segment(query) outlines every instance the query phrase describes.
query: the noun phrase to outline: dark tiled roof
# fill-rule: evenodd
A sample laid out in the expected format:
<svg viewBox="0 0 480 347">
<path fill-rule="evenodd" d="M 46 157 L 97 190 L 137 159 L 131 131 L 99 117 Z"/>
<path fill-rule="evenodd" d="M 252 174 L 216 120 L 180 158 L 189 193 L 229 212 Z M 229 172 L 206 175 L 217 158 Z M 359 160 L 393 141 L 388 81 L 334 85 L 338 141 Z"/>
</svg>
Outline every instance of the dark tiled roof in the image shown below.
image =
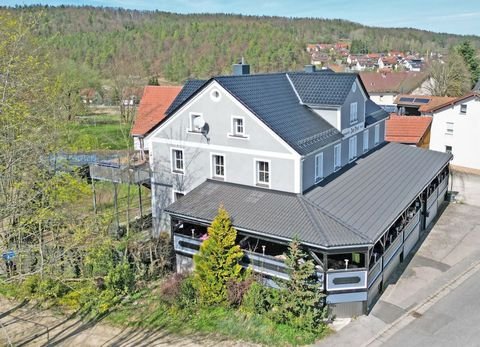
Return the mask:
<svg viewBox="0 0 480 347">
<path fill-rule="evenodd" d="M 357 78 L 357 74 L 349 73 L 319 72 L 321 73 L 287 73 L 290 79 L 301 100 L 302 103 L 309 105 L 343 105 L 351 89 L 353 83 Z"/>
<path fill-rule="evenodd" d="M 365 107 L 366 105 L 365 113 L 366 117 L 365 122 L 365 126 L 368 126 L 377 122 L 384 119 L 388 118 L 389 114 L 387 111 L 372 101 L 373 100 L 367 99 Z"/>
<path fill-rule="evenodd" d="M 285 73 L 277 73 L 275 74 L 268 74 L 216 77 L 215 80 L 219 83 L 260 119 L 295 150 L 302 155 L 307 154 L 318 148 L 342 138 L 341 133 L 333 127 L 329 123 L 306 106 L 301 105 Z M 320 77 L 328 73 L 315 73 L 314 75 Z"/>
<path fill-rule="evenodd" d="M 385 145 L 341 170 L 304 195 L 276 191 L 247 186 L 208 180 L 166 209 L 167 213 L 211 223 L 217 213 L 218 207 L 222 204 L 230 214 L 235 227 L 241 230 L 259 233 L 275 238 L 287 240 L 297 237 L 303 242 L 324 247 L 361 246 L 373 244 L 391 224 L 408 206 L 435 176 L 452 159 L 450 154 L 432 151 L 395 143 Z"/>
<path fill-rule="evenodd" d="M 353 227 L 370 240 L 376 240 L 439 172 L 452 158 L 451 154 L 433 151 L 396 143 L 389 143 L 351 164 L 333 175 L 312 190 L 305 194 L 306 199 L 339 219 L 345 224 Z"/>
<path fill-rule="evenodd" d="M 238 229 L 253 232 L 257 232 L 271 237 L 288 241 L 297 237 L 303 242 L 326 247 L 342 246 L 354 244 L 359 245 L 369 244 L 367 239 L 351 230 L 326 213 L 306 200 L 302 195 L 215 181 L 208 180 L 168 207 L 166 211 L 173 214 L 203 221 L 211 222 L 216 216 L 219 206 L 223 205 L 230 215 L 234 226 Z"/>
<path fill-rule="evenodd" d="M 170 106 L 166 111 L 166 115 L 168 115 L 174 111 L 185 101 L 202 87 L 208 81 L 204 80 L 187 80 L 183 88 L 176 98 L 174 100 Z"/>
</svg>

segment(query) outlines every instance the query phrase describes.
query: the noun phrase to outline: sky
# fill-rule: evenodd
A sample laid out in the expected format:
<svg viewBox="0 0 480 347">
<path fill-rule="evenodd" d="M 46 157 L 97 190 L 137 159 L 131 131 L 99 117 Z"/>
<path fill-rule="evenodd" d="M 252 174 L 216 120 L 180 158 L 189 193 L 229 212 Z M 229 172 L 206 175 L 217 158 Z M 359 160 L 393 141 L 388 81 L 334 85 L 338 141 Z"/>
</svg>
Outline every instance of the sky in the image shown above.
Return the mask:
<svg viewBox="0 0 480 347">
<path fill-rule="evenodd" d="M 180 13 L 233 13 L 237 14 L 300 17 L 337 18 L 348 20 L 371 26 L 390 27 L 409 27 L 433 31 L 467 35 L 480 35 L 480 0 L 403 0 L 399 1 L 357 0 L 223 0 L 108 0 L 0 0 L 0 4 L 8 6 L 37 4 L 60 5 L 83 5 L 117 7 L 142 10 L 156 10 Z"/>
</svg>

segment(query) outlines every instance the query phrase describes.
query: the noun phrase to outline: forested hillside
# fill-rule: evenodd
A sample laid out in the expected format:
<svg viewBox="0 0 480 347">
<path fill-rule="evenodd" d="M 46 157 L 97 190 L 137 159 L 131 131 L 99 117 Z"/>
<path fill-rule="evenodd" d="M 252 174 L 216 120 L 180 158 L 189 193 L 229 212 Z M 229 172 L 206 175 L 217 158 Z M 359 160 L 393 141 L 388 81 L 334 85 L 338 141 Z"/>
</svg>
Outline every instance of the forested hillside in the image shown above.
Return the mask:
<svg viewBox="0 0 480 347">
<path fill-rule="evenodd" d="M 90 70 L 104 79 L 118 75 L 147 77 L 155 75 L 178 83 L 190 77 L 203 78 L 216 74 L 230 73 L 231 64 L 244 56 L 254 72 L 261 72 L 297 69 L 310 61 L 305 49 L 305 44 L 312 42 L 335 42 L 339 39 L 362 40 L 370 51 L 380 52 L 392 49 L 421 52 L 446 51 L 451 46 L 467 39 L 473 42 L 474 46 L 480 47 L 480 37 L 468 37 L 409 29 L 395 29 L 373 28 L 342 20 L 310 19 L 297 19 L 216 14 L 187 15 L 106 8 L 82 7 L 19 7 L 13 11 L 18 15 L 23 11 L 42 12 L 40 34 L 51 50 L 52 54 L 66 65 L 73 61 L 84 77 Z"/>
</svg>

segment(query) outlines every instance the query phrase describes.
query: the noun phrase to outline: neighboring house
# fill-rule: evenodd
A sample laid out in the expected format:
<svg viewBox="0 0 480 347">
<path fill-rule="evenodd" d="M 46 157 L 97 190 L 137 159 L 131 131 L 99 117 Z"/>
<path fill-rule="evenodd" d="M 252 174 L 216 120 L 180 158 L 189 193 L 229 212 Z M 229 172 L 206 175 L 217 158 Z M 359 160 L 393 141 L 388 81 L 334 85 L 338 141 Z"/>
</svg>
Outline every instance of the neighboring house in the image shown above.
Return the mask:
<svg viewBox="0 0 480 347">
<path fill-rule="evenodd" d="M 392 114 L 386 122 L 386 141 L 391 142 L 396 142 L 428 149 L 429 148 L 430 134 L 430 130 L 432 121 L 432 117 L 424 116 L 404 116 Z"/>
<path fill-rule="evenodd" d="M 134 150 L 144 153 L 146 149 L 144 142 L 144 139 L 149 133 L 165 116 L 165 112 L 183 88 L 179 86 L 146 86 L 139 104 L 134 124 L 131 131 L 131 135 L 134 141 Z"/>
<path fill-rule="evenodd" d="M 410 253 L 419 238 L 420 231 L 431 223 L 446 192 L 450 155 L 384 141 L 387 113 L 373 102 L 357 74 L 333 72 L 329 70 L 316 71 L 310 66 L 307 72 L 279 73 L 248 75 L 249 66 L 238 64 L 234 75 L 213 77 L 207 81 L 190 81 L 171 105 L 165 117 L 147 137 L 152 173 L 152 205 L 155 230 L 159 231 L 169 227 L 172 234 L 178 272 L 192 268 L 192 255 L 198 251 L 202 238 L 221 204 L 227 209 L 238 232 L 237 240 L 245 254 L 242 264 L 269 279 L 288 279 L 288 273 L 282 257 L 292 239 L 297 237 L 316 264 L 317 275 L 333 313 L 339 317 L 364 314 L 373 304 L 399 263 Z"/>
<path fill-rule="evenodd" d="M 414 116 L 418 116 L 422 114 L 427 114 L 433 109 L 440 105 L 453 101 L 456 98 L 452 97 L 445 97 L 425 95 L 405 94 L 400 94 L 395 98 L 394 103 L 397 107 L 399 115 Z"/>
<path fill-rule="evenodd" d="M 412 71 L 419 72 L 422 70 L 423 66 L 423 61 L 420 59 L 406 59 L 403 61 L 403 65 L 407 70 Z"/>
<path fill-rule="evenodd" d="M 314 52 L 311 56 L 311 64 L 316 65 L 324 65 L 328 63 L 330 59 L 330 55 L 328 53 L 320 52 Z"/>
<path fill-rule="evenodd" d="M 387 69 L 393 70 L 397 69 L 397 65 L 398 61 L 397 62 L 397 57 L 393 56 L 383 56 L 378 59 L 378 63 L 377 63 L 380 70 Z"/>
<path fill-rule="evenodd" d="M 426 114 L 433 116 L 430 144 L 430 149 L 443 152 L 449 152 L 453 154 L 452 164 L 458 166 L 476 170 L 480 170 L 480 157 L 478 150 L 480 147 L 480 92 L 472 92 L 469 94 L 461 97 L 432 109 Z"/>
<path fill-rule="evenodd" d="M 426 74 L 417 72 L 401 71 L 403 72 L 393 72 L 389 73 L 381 72 L 361 72 L 360 76 L 370 96 L 371 100 L 380 105 L 393 105 L 395 99 L 399 94 L 416 93 L 424 94 L 424 85 L 427 81 L 428 78 Z"/>
</svg>

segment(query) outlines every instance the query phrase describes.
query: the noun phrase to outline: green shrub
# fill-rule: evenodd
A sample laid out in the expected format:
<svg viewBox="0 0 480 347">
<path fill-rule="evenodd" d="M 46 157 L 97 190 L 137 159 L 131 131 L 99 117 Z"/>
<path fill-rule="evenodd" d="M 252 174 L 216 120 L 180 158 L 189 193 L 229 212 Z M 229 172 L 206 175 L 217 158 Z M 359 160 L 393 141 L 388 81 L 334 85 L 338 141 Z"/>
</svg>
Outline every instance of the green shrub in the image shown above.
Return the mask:
<svg viewBox="0 0 480 347">
<path fill-rule="evenodd" d="M 133 271 L 130 265 L 127 261 L 123 261 L 110 269 L 105 279 L 105 282 L 107 289 L 112 291 L 113 293 L 121 295 L 125 295 L 131 292 L 135 285 L 135 276 Z"/>
<path fill-rule="evenodd" d="M 186 309 L 195 307 L 198 302 L 198 293 L 194 285 L 194 281 L 192 276 L 188 276 L 181 282 L 179 294 L 177 300 L 177 306 L 182 309 Z"/>
<path fill-rule="evenodd" d="M 208 238 L 201 244 L 199 252 L 194 255 L 195 270 L 194 271 L 194 284 L 197 289 L 201 303 L 207 306 L 212 305 L 227 304 L 227 283 L 230 281 L 238 281 L 242 279 L 242 267 L 239 263 L 243 257 L 243 253 L 238 245 L 235 244 L 237 233 L 233 227 L 229 216 L 226 210 L 222 207 L 220 207 L 217 215 L 208 229 Z"/>
</svg>

